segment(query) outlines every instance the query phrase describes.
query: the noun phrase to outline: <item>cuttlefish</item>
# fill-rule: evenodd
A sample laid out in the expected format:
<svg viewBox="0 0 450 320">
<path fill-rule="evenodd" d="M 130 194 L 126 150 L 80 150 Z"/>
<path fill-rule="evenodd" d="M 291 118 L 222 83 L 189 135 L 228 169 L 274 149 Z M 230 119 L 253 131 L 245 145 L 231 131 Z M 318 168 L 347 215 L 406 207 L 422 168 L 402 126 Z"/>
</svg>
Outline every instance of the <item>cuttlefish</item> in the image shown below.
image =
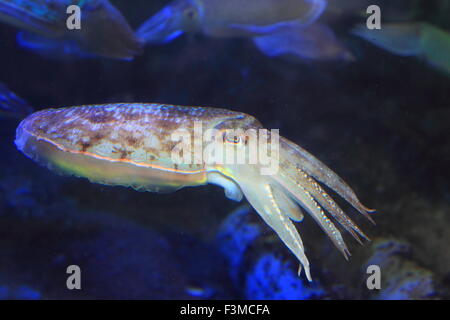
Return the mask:
<svg viewBox="0 0 450 320">
<path fill-rule="evenodd" d="M 329 168 L 301 147 L 271 131 L 261 141 L 265 142 L 277 164 L 276 170 L 263 171 L 267 164 L 260 161 L 249 161 L 252 138 L 264 135 L 264 128 L 258 120 L 250 115 L 225 109 L 154 104 L 107 104 L 42 110 L 33 114 L 22 121 L 17 129 L 16 147 L 28 157 L 57 172 L 86 178 L 93 182 L 108 185 L 128 186 L 140 190 L 156 192 L 168 192 L 177 190 L 183 187 L 215 184 L 223 187 L 228 198 L 238 201 L 245 197 L 266 223 L 271 227 L 300 262 L 299 275 L 303 267 L 308 280 L 312 280 L 309 265 L 302 241 L 294 223 L 303 219 L 302 208 L 311 215 L 345 257 L 349 258 L 349 251 L 340 232 L 332 220 L 327 216 L 326 211 L 346 230 L 358 240 L 368 238 L 327 193 L 319 183 L 326 185 L 346 200 L 362 214 L 370 219 L 371 210 L 362 205 L 352 189 Z M 199 148 L 204 151 L 212 146 L 221 147 L 222 152 L 201 153 L 206 156 L 193 161 Z M 199 139 L 199 125 L 203 132 L 213 132 L 212 139 Z M 180 138 L 188 148 L 179 153 Z M 185 142 L 185 137 L 195 137 L 192 141 Z M 237 156 L 242 156 L 243 162 L 235 161 Z"/>
<path fill-rule="evenodd" d="M 166 43 L 185 33 L 199 33 L 211 37 L 241 37 L 251 39 L 262 52 L 269 56 L 293 56 L 301 59 L 332 60 L 342 59 L 351 61 L 352 55 L 339 40 L 335 37 L 334 33 L 328 26 L 317 21 L 327 7 L 327 0 L 230 0 L 175 0 L 150 18 L 138 29 L 137 36 L 144 42 L 151 44 L 157 44 Z"/>
<path fill-rule="evenodd" d="M 138 39 L 122 14 L 107 0 L 0 0 L 0 20 L 24 31 L 19 32 L 17 38 L 19 45 L 45 56 L 56 58 L 60 58 L 68 56 L 84 57 L 99 56 L 120 59 L 131 59 L 137 54 L 141 52 L 142 44 Z M 75 11 L 68 11 L 68 7 L 73 5 L 78 6 L 80 15 L 80 29 L 69 29 L 66 24 L 70 17 Z"/>
</svg>

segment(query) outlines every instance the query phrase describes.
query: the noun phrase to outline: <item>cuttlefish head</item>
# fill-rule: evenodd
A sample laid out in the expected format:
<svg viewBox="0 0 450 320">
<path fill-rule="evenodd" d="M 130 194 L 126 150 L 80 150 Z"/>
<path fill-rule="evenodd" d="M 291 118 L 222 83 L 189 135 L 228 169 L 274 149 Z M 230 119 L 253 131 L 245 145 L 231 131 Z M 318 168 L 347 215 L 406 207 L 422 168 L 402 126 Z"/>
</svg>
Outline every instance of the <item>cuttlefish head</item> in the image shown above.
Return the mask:
<svg viewBox="0 0 450 320">
<path fill-rule="evenodd" d="M 243 174 L 251 176 L 253 171 L 257 174 L 258 165 L 256 161 L 251 162 L 258 131 L 262 129 L 260 122 L 252 116 L 241 113 L 237 113 L 207 128 L 203 137 L 203 153 L 207 171 L 208 182 L 221 186 L 225 189 L 225 193 L 227 197 L 233 200 L 240 201 L 243 197 L 241 185 Z"/>
<path fill-rule="evenodd" d="M 156 44 L 167 43 L 185 32 L 189 32 L 197 30 L 199 28 L 201 12 L 201 7 L 198 1 L 192 0 L 176 0 L 162 9 L 157 13 L 146 21 L 137 31 L 137 35 L 140 40 L 146 43 L 152 43 Z"/>
<path fill-rule="evenodd" d="M 309 263 L 304 253 L 302 241 L 292 221 L 302 221 L 303 215 L 295 201 L 294 196 L 276 180 L 284 180 L 284 175 L 283 171 L 287 170 L 280 161 L 283 156 L 280 149 L 280 138 L 277 130 L 266 131 L 259 122 L 251 116 L 242 114 L 240 118 L 222 122 L 214 128 L 218 131 L 214 135 L 214 152 L 206 152 L 205 160 L 208 166 L 207 174 L 208 182 L 222 186 L 227 197 L 238 201 L 244 196 L 263 219 L 278 235 L 299 260 L 304 268 L 308 279 L 311 279 L 309 268 Z"/>
<path fill-rule="evenodd" d="M 303 217 L 302 208 L 312 216 L 346 258 L 348 258 L 350 254 L 340 232 L 324 211 L 328 211 L 339 224 L 360 242 L 360 238 L 369 239 L 325 191 L 319 183 L 320 181 L 335 191 L 369 219 L 368 212 L 372 211 L 361 204 L 352 189 L 340 178 L 320 161 L 296 144 L 278 135 L 278 130 L 266 131 L 257 120 L 250 116 L 244 116 L 240 119 L 234 119 L 230 122 L 224 122 L 215 128 L 220 131 L 215 141 L 216 146 L 221 145 L 222 152 L 218 152 L 211 155 L 207 174 L 209 182 L 223 186 L 228 197 L 238 201 L 243 195 L 263 219 L 278 235 L 301 263 L 299 272 L 304 268 L 307 278 L 311 280 L 309 265 L 300 236 L 293 222 L 302 221 Z"/>
</svg>

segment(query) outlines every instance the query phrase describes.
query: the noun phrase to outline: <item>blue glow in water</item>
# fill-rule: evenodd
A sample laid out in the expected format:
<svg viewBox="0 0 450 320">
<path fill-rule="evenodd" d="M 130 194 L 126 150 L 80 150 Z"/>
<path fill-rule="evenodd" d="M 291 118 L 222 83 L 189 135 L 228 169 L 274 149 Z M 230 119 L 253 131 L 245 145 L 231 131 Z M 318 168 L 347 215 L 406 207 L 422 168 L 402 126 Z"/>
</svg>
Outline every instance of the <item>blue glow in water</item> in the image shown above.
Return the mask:
<svg viewBox="0 0 450 320">
<path fill-rule="evenodd" d="M 182 35 L 184 32 L 180 30 L 178 30 L 172 33 L 163 40 L 163 43 L 167 43 L 170 42 L 175 39 Z"/>
<path fill-rule="evenodd" d="M 267 254 L 262 256 L 254 266 L 252 270 L 247 273 L 245 293 L 247 299 L 251 299 L 260 300 L 264 299 L 283 300 L 301 300 L 316 299 L 326 294 L 325 291 L 316 284 L 305 284 L 297 274 L 289 262 L 284 262 L 272 254 Z"/>
<path fill-rule="evenodd" d="M 8 298 L 9 294 L 9 288 L 6 286 L 0 286 L 0 300 L 4 300 Z"/>
<path fill-rule="evenodd" d="M 249 246 L 262 232 L 259 226 L 255 224 L 246 223 L 247 216 L 251 213 L 251 208 L 247 206 L 243 206 L 238 208 L 232 213 L 228 217 L 223 223 L 217 237 L 220 248 L 222 252 L 228 260 L 230 267 L 233 273 L 237 272 L 246 251 Z"/>
<path fill-rule="evenodd" d="M 41 294 L 37 291 L 27 286 L 20 286 L 15 290 L 14 294 L 14 298 L 17 299 L 34 300 L 38 300 L 41 298 Z"/>
</svg>

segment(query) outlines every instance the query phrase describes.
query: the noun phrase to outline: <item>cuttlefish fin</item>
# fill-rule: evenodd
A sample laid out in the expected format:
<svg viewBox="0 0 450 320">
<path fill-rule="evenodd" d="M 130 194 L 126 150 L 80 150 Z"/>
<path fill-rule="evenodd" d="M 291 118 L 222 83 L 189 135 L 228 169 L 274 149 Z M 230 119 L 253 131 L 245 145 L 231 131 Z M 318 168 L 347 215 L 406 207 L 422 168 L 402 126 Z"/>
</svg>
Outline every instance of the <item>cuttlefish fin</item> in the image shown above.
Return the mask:
<svg viewBox="0 0 450 320">
<path fill-rule="evenodd" d="M 274 185 L 271 185 L 273 195 L 276 202 L 277 203 L 282 203 L 284 208 L 285 208 L 285 211 L 283 211 L 289 218 L 295 222 L 299 222 L 303 221 L 304 217 L 304 215 L 302 212 L 301 208 L 287 195 L 282 191 L 282 189 Z"/>
<path fill-rule="evenodd" d="M 226 197 L 229 199 L 239 202 L 243 199 L 243 194 L 239 186 L 234 181 L 219 173 L 215 172 L 212 172 L 208 173 L 208 181 L 209 183 L 217 185 L 223 187 L 225 192 Z"/>
<path fill-rule="evenodd" d="M 353 61 L 354 57 L 350 51 L 338 40 L 334 32 L 327 26 L 319 23 L 315 23 L 308 26 L 304 26 L 294 25 L 290 27 L 271 34 L 255 37 L 253 40 L 258 49 L 266 55 L 272 57 L 288 55 L 294 56 L 301 59 L 320 60 L 336 60 Z"/>
<path fill-rule="evenodd" d="M 294 224 L 288 217 L 300 218 L 299 211 L 295 211 L 295 205 L 291 201 L 285 202 L 281 201 L 280 194 L 278 191 L 274 191 L 273 186 L 267 182 L 261 181 L 256 182 L 252 181 L 247 182 L 239 181 L 242 190 L 248 201 L 263 219 L 276 233 L 297 258 L 300 262 L 299 275 L 303 265 L 307 279 L 312 282 L 310 271 L 309 262 L 304 252 L 304 247 L 299 234 Z"/>
<path fill-rule="evenodd" d="M 230 24 L 229 27 L 235 29 L 246 32 L 250 35 L 265 35 L 280 31 L 287 28 L 297 27 L 304 27 L 312 23 L 318 19 L 322 14 L 326 8 L 327 4 L 327 0 L 306 0 L 311 3 L 311 7 L 309 11 L 301 18 L 295 20 L 283 21 L 267 25 L 245 24 Z"/>
<path fill-rule="evenodd" d="M 17 35 L 17 41 L 20 46 L 24 48 L 34 52 L 40 55 L 48 58 L 57 59 L 63 59 L 68 57 L 85 58 L 94 57 L 94 55 L 89 53 L 85 51 L 80 47 L 76 41 L 72 40 L 57 39 L 49 38 L 35 34 L 21 31 Z"/>
<path fill-rule="evenodd" d="M 290 22 L 281 22 L 273 24 L 268 25 L 264 25 L 242 24 L 230 24 L 229 28 L 233 29 L 236 29 L 240 31 L 242 31 L 250 35 L 261 35 L 270 34 L 279 30 L 287 27 L 294 23 L 293 21 L 288 21 Z"/>
</svg>

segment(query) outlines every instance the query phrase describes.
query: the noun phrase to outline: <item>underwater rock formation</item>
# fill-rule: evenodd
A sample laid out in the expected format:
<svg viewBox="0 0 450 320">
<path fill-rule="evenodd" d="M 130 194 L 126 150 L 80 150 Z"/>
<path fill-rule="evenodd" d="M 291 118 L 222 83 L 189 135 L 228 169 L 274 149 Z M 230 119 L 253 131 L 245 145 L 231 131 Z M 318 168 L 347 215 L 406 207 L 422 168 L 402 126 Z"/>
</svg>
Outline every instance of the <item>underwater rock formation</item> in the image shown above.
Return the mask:
<svg viewBox="0 0 450 320">
<path fill-rule="evenodd" d="M 298 278 L 295 266 L 285 252 L 278 252 L 272 240 L 271 246 L 264 227 L 253 219 L 252 210 L 249 206 L 244 205 L 233 211 L 222 223 L 217 235 L 217 241 L 221 251 L 228 260 L 230 275 L 236 288 L 243 294 L 245 299 L 282 299 L 295 300 L 318 299 L 323 297 L 327 294 L 321 287 L 318 279 L 309 284 Z"/>
<path fill-rule="evenodd" d="M 382 300 L 404 300 L 427 299 L 433 298 L 436 293 L 434 281 L 432 272 L 420 266 L 410 257 L 412 249 L 409 244 L 393 239 L 377 239 L 372 246 L 374 252 L 367 262 L 367 265 L 376 265 L 380 267 L 381 273 L 381 290 L 371 294 L 371 299 Z"/>
<path fill-rule="evenodd" d="M 189 293 L 189 282 L 174 258 L 171 247 L 165 238 L 155 231 L 140 227 L 128 221 L 98 212 L 89 212 L 78 209 L 68 209 L 72 206 L 54 205 L 43 208 L 46 216 L 14 217 L 9 215 L 2 218 L 2 224 L 8 229 L 2 229 L 1 234 L 7 241 L 1 245 L 0 266 L 0 294 L 9 299 L 60 298 L 71 299 L 75 298 L 106 299 L 179 299 L 198 298 Z M 81 290 L 68 290 L 66 283 L 68 275 L 66 270 L 69 265 L 78 265 L 81 270 Z M 2 281 L 4 273 L 8 282 Z M 14 228 L 7 227 L 14 224 Z"/>
</svg>

